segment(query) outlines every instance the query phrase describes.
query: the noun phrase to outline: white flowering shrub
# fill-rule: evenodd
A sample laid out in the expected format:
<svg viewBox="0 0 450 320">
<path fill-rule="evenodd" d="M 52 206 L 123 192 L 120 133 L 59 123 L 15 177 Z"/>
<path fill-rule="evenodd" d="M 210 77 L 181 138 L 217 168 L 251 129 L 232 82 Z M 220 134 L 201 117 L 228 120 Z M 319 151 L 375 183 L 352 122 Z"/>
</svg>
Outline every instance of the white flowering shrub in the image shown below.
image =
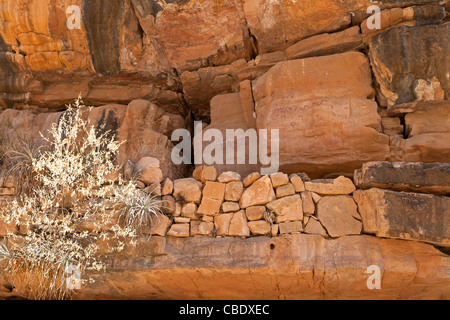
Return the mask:
<svg viewBox="0 0 450 320">
<path fill-rule="evenodd" d="M 126 244 L 134 245 L 141 231 L 150 229 L 154 220 L 160 212 L 160 201 L 137 188 L 135 181 L 124 181 L 119 173 L 121 168 L 114 162 L 121 143 L 117 142 L 111 132 L 104 132 L 103 127 L 97 128 L 84 119 L 89 108 L 85 107 L 80 97 L 50 129 L 50 138 L 44 138 L 49 146 L 48 150 L 40 152 L 38 156 L 34 157 L 31 164 L 32 176 L 36 184 L 32 192 L 23 194 L 4 208 L 0 208 L 0 219 L 8 224 L 14 224 L 20 227 L 21 238 L 12 234 L 7 239 L 6 244 L 0 245 L 0 260 L 4 266 L 4 274 L 21 296 L 33 299 L 69 299 L 74 289 L 70 282 L 73 278 L 71 271 L 76 270 L 83 275 L 88 274 L 90 270 L 102 270 L 106 269 L 97 256 L 100 249 L 99 243 L 107 244 L 107 252 L 123 250 Z M 83 285 L 92 280 L 87 277 L 80 280 Z"/>
</svg>

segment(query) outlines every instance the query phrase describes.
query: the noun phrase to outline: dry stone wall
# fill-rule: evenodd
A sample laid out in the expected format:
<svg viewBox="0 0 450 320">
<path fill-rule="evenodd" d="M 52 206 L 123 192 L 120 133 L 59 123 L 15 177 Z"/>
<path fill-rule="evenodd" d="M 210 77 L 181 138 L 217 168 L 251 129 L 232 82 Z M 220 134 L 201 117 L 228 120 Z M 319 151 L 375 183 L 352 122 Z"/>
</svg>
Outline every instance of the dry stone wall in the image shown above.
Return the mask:
<svg viewBox="0 0 450 320">
<path fill-rule="evenodd" d="M 162 217 L 150 234 L 162 236 L 183 237 L 199 235 L 215 237 L 231 236 L 244 238 L 254 236 L 276 236 L 297 233 L 317 234 L 327 237 L 335 238 L 348 235 L 373 234 L 382 237 L 405 239 L 429 242 L 447 248 L 450 244 L 450 200 L 447 188 L 450 182 L 450 165 L 432 164 L 373 162 L 365 165 L 362 171 L 355 171 L 356 187 L 351 179 L 341 176 L 335 179 L 310 180 L 306 174 L 286 174 L 281 172 L 266 176 L 255 173 L 243 178 L 236 172 L 227 172 L 217 175 L 215 167 L 201 166 L 196 168 L 193 178 L 176 180 L 172 183 L 169 179 L 165 179 L 161 185 L 156 185 L 155 193 L 161 195 L 166 205 L 165 211 L 170 218 Z M 413 181 L 425 171 L 428 175 L 422 182 L 428 188 L 422 188 Z M 397 176 L 402 176 L 401 184 L 394 183 L 395 175 L 385 174 L 389 168 L 395 168 Z M 408 185 L 414 185 L 414 190 L 422 193 L 412 192 Z"/>
<path fill-rule="evenodd" d="M 191 236 L 230 237 L 246 238 L 256 236 L 274 237 L 300 233 L 321 235 L 326 238 L 335 238 L 352 235 L 371 234 L 382 237 L 421 241 L 433 244 L 439 247 L 450 247 L 450 164 L 431 164 L 374 162 L 365 164 L 363 168 L 355 172 L 354 183 L 351 179 L 341 176 L 334 179 L 321 179 L 311 180 L 305 173 L 288 175 L 280 172 L 263 176 L 256 172 L 242 178 L 237 172 L 225 172 L 219 175 L 213 166 L 198 166 L 192 177 L 173 180 L 164 177 L 158 159 L 146 157 L 134 164 L 130 162 L 126 170 L 135 174 L 141 189 L 162 199 L 162 212 L 155 220 L 153 227 L 144 231 L 145 234 L 164 237 L 186 238 Z M 12 199 L 15 194 L 14 181 L 3 179 L 0 183 L 0 199 L 4 202 Z M 0 237 L 20 232 L 21 226 L 0 222 Z M 419 182 L 416 177 L 424 177 Z"/>
</svg>

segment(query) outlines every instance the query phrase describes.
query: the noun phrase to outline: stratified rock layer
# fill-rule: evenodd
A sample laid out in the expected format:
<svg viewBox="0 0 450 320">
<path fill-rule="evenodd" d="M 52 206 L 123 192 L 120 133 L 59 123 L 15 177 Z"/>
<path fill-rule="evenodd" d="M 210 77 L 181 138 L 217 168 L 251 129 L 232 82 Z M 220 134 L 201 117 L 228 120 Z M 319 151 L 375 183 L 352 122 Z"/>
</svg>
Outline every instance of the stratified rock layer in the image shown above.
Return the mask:
<svg viewBox="0 0 450 320">
<path fill-rule="evenodd" d="M 371 162 L 363 165 L 362 169 L 355 171 L 354 180 L 357 187 L 361 189 L 368 189 L 373 188 L 388 189 L 398 191 L 409 191 L 425 193 L 441 194 L 446 195 L 450 194 L 450 164 L 446 163 L 402 163 L 380 162 Z"/>
<path fill-rule="evenodd" d="M 318 235 L 304 235 L 296 234 L 276 238 L 258 237 L 248 239 L 196 237 L 187 239 L 166 239 L 157 237 L 131 251 L 108 258 L 110 266 L 107 272 L 95 275 L 97 281 L 80 292 L 75 298 L 82 299 L 241 299 L 415 299 L 448 299 L 450 294 L 450 280 L 449 276 L 450 258 L 428 244 L 413 242 L 378 238 L 370 236 L 347 236 L 334 240 L 327 240 Z M 371 264 L 381 268 L 381 289 L 368 290 L 367 283 L 369 276 L 366 272 Z"/>
</svg>

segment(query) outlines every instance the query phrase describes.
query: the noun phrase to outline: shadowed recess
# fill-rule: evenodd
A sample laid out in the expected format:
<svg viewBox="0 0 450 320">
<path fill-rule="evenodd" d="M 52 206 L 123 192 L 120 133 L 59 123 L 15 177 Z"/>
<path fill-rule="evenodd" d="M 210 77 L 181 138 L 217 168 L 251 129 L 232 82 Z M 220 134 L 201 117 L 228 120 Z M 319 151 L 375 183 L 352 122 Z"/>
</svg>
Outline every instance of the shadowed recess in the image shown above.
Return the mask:
<svg viewBox="0 0 450 320">
<path fill-rule="evenodd" d="M 120 71 L 120 50 L 119 46 L 121 25 L 122 18 L 125 10 L 125 0 L 110 0 L 106 1 L 98 0 L 83 0 L 83 22 L 86 29 L 88 41 L 93 63 L 96 71 L 104 75 L 110 76 L 116 74 Z"/>
<path fill-rule="evenodd" d="M 6 55 L 6 52 L 10 51 L 10 47 L 9 45 L 5 43 L 3 38 L 0 33 L 0 75 L 3 74 L 7 74 L 14 73 L 14 69 L 15 69 L 11 62 Z"/>
</svg>

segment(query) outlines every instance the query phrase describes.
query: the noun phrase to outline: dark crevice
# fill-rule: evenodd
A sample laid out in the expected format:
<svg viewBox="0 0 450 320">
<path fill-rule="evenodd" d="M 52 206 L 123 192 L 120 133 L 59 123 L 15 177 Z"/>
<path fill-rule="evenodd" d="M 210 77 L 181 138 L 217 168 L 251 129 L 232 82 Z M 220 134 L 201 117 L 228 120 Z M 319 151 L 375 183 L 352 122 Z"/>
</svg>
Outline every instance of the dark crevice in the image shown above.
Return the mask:
<svg viewBox="0 0 450 320">
<path fill-rule="evenodd" d="M 434 245 L 435 248 L 438 249 L 438 250 L 446 255 L 449 255 L 450 257 L 450 247 L 443 247 Z"/>
<path fill-rule="evenodd" d="M 250 29 L 246 20 L 244 18 L 244 24 L 245 32 L 247 32 L 247 34 L 245 38 L 247 40 L 249 48 L 248 49 L 248 53 L 249 55 L 247 60 L 252 60 L 256 58 L 259 54 L 259 46 L 257 38 L 252 34 Z"/>
<path fill-rule="evenodd" d="M 400 115 L 399 117 L 401 125 L 403 126 L 403 138 L 406 139 L 407 139 L 409 135 L 409 131 L 408 133 L 405 119 L 405 115 Z"/>
</svg>

